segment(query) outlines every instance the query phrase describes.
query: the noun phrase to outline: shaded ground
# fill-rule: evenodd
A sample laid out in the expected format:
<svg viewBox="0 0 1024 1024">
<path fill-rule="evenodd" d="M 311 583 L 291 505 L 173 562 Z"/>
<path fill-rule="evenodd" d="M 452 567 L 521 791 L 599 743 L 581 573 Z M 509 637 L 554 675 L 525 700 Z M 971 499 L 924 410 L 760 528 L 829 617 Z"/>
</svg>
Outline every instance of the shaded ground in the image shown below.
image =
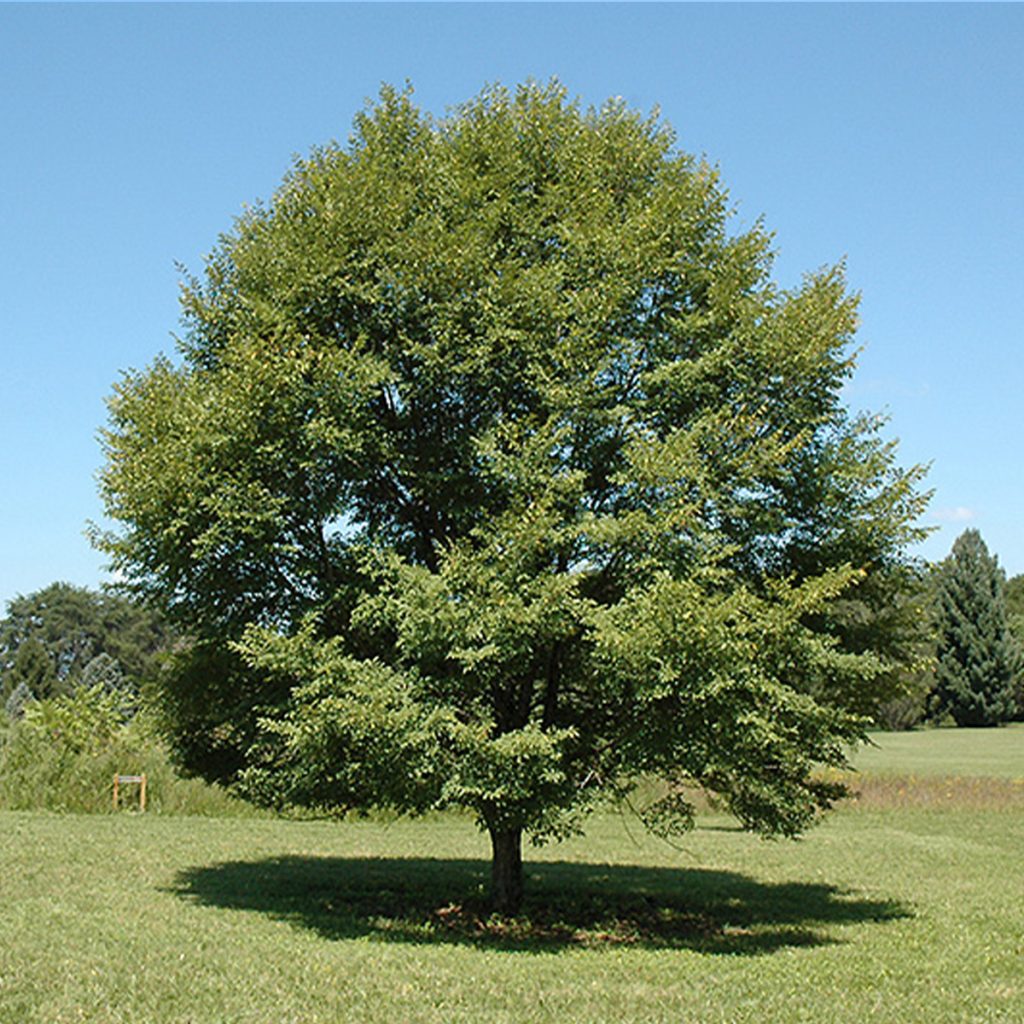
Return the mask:
<svg viewBox="0 0 1024 1024">
<path fill-rule="evenodd" d="M 513 919 L 489 914 L 485 894 L 490 864 L 474 860 L 286 856 L 250 861 L 233 861 L 187 869 L 179 874 L 174 891 L 183 898 L 205 905 L 262 913 L 336 940 L 370 935 L 392 941 L 470 943 L 491 948 L 543 951 L 578 945 L 630 944 L 658 948 L 689 948 L 720 954 L 760 954 L 791 946 L 822 945 L 838 941 L 827 932 L 828 926 L 875 921 L 883 922 L 911 916 L 909 909 L 894 901 L 862 898 L 823 883 L 765 883 L 735 872 L 692 869 L 641 868 L 555 862 L 527 865 L 527 897 L 522 912 Z"/>
</svg>

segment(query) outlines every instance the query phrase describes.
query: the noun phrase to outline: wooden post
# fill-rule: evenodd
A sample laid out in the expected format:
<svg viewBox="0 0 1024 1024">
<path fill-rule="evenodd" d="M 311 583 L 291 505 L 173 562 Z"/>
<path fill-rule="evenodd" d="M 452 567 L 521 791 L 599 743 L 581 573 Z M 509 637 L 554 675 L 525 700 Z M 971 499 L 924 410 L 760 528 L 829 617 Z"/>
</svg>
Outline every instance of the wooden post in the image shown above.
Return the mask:
<svg viewBox="0 0 1024 1024">
<path fill-rule="evenodd" d="M 118 807 L 119 779 L 121 777 L 115 773 L 113 783 L 113 809 L 116 811 Z"/>
<path fill-rule="evenodd" d="M 145 773 L 141 774 L 140 793 L 140 812 L 144 813 L 146 809 L 146 796 L 147 778 Z"/>
</svg>

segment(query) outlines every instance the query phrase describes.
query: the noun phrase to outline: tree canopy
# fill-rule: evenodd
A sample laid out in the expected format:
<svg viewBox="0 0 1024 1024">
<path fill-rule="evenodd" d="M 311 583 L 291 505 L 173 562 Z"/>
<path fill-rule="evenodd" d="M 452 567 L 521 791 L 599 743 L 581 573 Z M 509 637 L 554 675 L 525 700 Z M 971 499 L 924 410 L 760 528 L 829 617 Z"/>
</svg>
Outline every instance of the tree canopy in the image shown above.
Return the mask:
<svg viewBox="0 0 1024 1024">
<path fill-rule="evenodd" d="M 122 596 L 57 582 L 29 595 L 20 595 L 9 602 L 6 616 L 0 620 L 0 696 L 11 694 L 23 684 L 33 697 L 40 700 L 72 692 L 78 685 L 137 689 L 145 677 L 154 671 L 154 656 L 168 644 L 168 626 L 158 614 Z"/>
<path fill-rule="evenodd" d="M 618 102 L 585 111 L 557 85 L 490 89 L 437 121 L 390 87 L 356 118 L 352 137 L 299 158 L 270 203 L 247 210 L 183 289 L 184 331 L 177 363 L 165 358 L 124 377 L 111 400 L 101 491 L 119 530 L 96 538 L 130 586 L 160 602 L 194 639 L 164 680 L 165 709 L 181 755 L 191 768 L 240 786 L 252 799 L 327 809 L 469 807 L 492 838 L 496 904 L 514 910 L 521 892 L 521 834 L 541 839 L 571 832 L 596 799 L 646 772 L 666 780 L 666 794 L 641 812 L 652 827 L 671 832 L 691 822 L 686 783 L 713 789 L 750 829 L 793 835 L 839 794 L 814 769 L 841 763 L 879 702 L 891 695 L 905 624 L 890 612 L 922 506 L 919 469 L 901 470 L 876 418 L 849 414 L 842 401 L 858 313 L 840 267 L 823 269 L 788 291 L 771 281 L 772 240 L 761 224 L 734 232 L 730 201 L 714 167 L 678 151 L 669 127 Z"/>
</svg>

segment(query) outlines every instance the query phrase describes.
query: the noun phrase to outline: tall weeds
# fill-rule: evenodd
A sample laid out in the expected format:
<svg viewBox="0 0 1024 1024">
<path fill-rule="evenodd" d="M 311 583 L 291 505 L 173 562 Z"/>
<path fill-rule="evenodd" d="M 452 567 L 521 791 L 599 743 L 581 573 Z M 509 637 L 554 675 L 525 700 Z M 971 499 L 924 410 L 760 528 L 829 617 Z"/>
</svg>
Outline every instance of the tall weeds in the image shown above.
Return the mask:
<svg viewBox="0 0 1024 1024">
<path fill-rule="evenodd" d="M 112 813 L 114 774 L 147 775 L 147 810 L 157 813 L 215 815 L 255 814 L 246 804 L 198 780 L 181 778 L 175 771 L 167 749 L 154 728 L 150 716 L 121 694 L 99 686 L 78 688 L 73 694 L 27 705 L 22 717 L 0 728 L 0 809 L 90 813 Z M 138 806 L 126 792 L 122 807 Z"/>
</svg>

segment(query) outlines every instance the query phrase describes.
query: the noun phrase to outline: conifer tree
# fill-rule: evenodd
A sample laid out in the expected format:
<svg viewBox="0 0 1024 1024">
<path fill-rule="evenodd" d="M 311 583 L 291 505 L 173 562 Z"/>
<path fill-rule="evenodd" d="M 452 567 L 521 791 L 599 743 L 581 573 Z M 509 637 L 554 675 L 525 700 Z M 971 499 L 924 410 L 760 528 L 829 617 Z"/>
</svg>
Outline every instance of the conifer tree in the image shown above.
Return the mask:
<svg viewBox="0 0 1024 1024">
<path fill-rule="evenodd" d="M 941 568 L 938 586 L 938 640 L 935 696 L 937 715 L 950 714 L 958 726 L 992 726 L 1008 720 L 1014 712 L 1014 678 L 1017 658 L 1015 645 L 1007 627 L 1004 574 L 977 530 L 968 529 L 954 543 L 951 554 Z"/>
<path fill-rule="evenodd" d="M 137 691 L 143 681 L 155 673 L 157 661 L 170 642 L 167 625 L 156 612 L 114 592 L 99 592 L 60 581 L 27 595 L 19 595 L 8 603 L 6 614 L 0 618 L 0 697 L 5 697 L 24 682 L 34 697 L 42 700 L 70 693 L 80 685 L 90 686 L 102 681 L 107 687 Z"/>
<path fill-rule="evenodd" d="M 1016 709 L 1013 718 L 1018 721 L 1024 720 L 1024 574 L 1017 574 L 1007 580 L 1005 589 L 1007 610 L 1007 625 L 1017 652 L 1017 664 L 1018 668 L 1015 686 Z"/>
</svg>

